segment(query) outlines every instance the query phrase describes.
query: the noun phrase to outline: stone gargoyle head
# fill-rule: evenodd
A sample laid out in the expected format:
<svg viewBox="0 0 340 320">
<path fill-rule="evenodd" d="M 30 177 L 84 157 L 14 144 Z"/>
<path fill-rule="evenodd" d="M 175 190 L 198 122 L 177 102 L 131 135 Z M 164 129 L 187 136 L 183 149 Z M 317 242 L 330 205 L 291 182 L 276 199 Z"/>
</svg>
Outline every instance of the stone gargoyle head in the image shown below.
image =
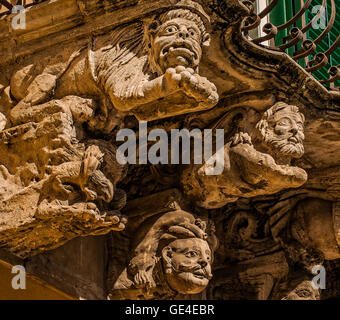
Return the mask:
<svg viewBox="0 0 340 320">
<path fill-rule="evenodd" d="M 212 258 L 212 252 L 215 248 L 216 241 L 213 235 L 209 236 L 205 232 L 207 228 L 206 223 L 199 219 L 197 219 L 190 213 L 178 209 L 177 211 L 166 213 L 155 221 L 148 230 L 141 233 L 136 237 L 139 242 L 136 248 L 133 256 L 128 266 L 120 276 L 114 286 L 111 297 L 128 297 L 132 298 L 141 295 L 145 298 L 151 298 L 157 295 L 175 296 L 179 294 L 196 294 L 202 292 L 207 286 L 212 276 L 211 270 Z"/>
<path fill-rule="evenodd" d="M 167 117 L 209 109 L 216 105 L 219 98 L 216 86 L 205 77 L 199 74 L 199 66 L 204 48 L 210 45 L 210 36 L 207 31 L 210 24 L 210 19 L 200 4 L 194 1 L 186 0 L 180 0 L 163 10 L 140 20 L 130 25 L 119 28 L 106 35 L 101 35 L 94 40 L 89 56 L 89 63 L 93 78 L 110 97 L 113 105 L 117 110 L 134 114 L 138 120 L 144 120 L 149 121 Z"/>
<path fill-rule="evenodd" d="M 146 30 L 145 35 L 149 50 L 149 59 L 151 67 L 159 74 L 164 74 L 168 68 L 175 68 L 178 66 L 183 66 L 186 68 L 191 68 L 197 72 L 202 54 L 202 47 L 208 47 L 210 44 L 210 36 L 207 30 L 207 26 L 210 20 L 200 5 L 192 1 L 180 1 L 174 9 L 161 14 L 145 25 Z"/>
<path fill-rule="evenodd" d="M 304 134 L 304 125 L 305 119 L 304 115 L 300 112 L 298 107 L 293 105 L 289 105 L 283 102 L 278 102 L 264 113 L 261 120 L 257 123 L 256 128 L 257 140 L 262 142 L 261 144 L 265 151 L 273 156 L 277 163 L 282 162 L 282 164 L 289 164 L 292 158 L 301 158 L 304 153 L 304 149 L 303 142 L 305 137 Z"/>
</svg>

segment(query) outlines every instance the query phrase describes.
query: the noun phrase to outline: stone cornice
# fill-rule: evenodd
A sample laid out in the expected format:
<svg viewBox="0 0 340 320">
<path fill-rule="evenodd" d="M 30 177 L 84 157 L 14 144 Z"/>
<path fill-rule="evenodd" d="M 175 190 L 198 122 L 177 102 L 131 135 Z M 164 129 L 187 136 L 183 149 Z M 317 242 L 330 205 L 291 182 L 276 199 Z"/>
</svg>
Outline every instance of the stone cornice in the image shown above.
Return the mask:
<svg viewBox="0 0 340 320">
<path fill-rule="evenodd" d="M 0 33 L 2 37 L 0 41 L 0 54 L 3 66 L 19 59 L 54 46 L 61 43 L 69 43 L 78 39 L 87 38 L 92 35 L 101 33 L 155 12 L 174 5 L 177 0 L 133 0 L 111 1 L 81 0 L 60 0 L 56 1 L 50 0 L 26 9 L 26 30 L 13 30 L 11 24 L 14 15 L 9 15 L 0 20 Z M 284 53 L 262 48 L 249 42 L 241 36 L 241 33 L 236 29 L 240 27 L 241 18 L 247 14 L 247 10 L 241 3 L 236 0 L 225 3 L 213 1 L 200 1 L 211 13 L 213 22 L 221 21 L 227 24 L 234 22 L 234 27 L 228 30 L 225 40 L 233 42 L 232 46 L 227 45 L 228 49 L 241 63 L 249 64 L 257 69 L 276 73 L 280 79 L 303 91 L 302 95 L 314 95 L 314 97 L 308 97 L 307 100 L 327 101 L 327 107 L 334 110 L 340 99 L 340 93 L 335 91 L 328 91 L 316 80 L 302 69 Z"/>
<path fill-rule="evenodd" d="M 55 1 L 51 0 L 26 9 L 26 29 L 22 29 L 14 30 L 11 24 L 14 14 L 9 15 L 0 20 L 0 33 L 2 36 L 0 42 L 0 55 L 2 57 L 2 63 L 6 64 L 20 57 L 40 51 L 57 44 L 70 41 L 91 35 L 104 32 L 115 27 L 132 21 L 157 11 L 173 6 L 176 1 L 166 0 L 147 0 L 139 1 L 135 0 L 113 1 L 79 0 L 63 0 Z"/>
</svg>

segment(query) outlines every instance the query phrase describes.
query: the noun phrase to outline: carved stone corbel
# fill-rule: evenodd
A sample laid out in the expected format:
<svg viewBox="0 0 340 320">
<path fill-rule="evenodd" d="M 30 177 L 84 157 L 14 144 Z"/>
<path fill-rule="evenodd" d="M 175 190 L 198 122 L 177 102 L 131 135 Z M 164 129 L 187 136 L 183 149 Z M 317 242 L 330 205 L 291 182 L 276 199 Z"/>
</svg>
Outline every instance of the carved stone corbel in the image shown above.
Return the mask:
<svg viewBox="0 0 340 320">
<path fill-rule="evenodd" d="M 185 193 L 194 200 L 197 205 L 206 208 L 219 208 L 242 197 L 248 198 L 263 195 L 276 193 L 284 189 L 299 187 L 307 181 L 307 174 L 303 169 L 291 165 L 291 159 L 303 157 L 304 149 L 303 144 L 304 136 L 303 131 L 305 118 L 297 107 L 282 102 L 278 102 L 264 113 L 260 119 L 256 113 L 248 111 L 248 115 L 232 111 L 230 117 L 226 116 L 226 122 L 221 121 L 214 127 L 219 128 L 223 125 L 230 130 L 224 133 L 230 140 L 224 147 L 224 170 L 222 174 L 213 175 L 207 173 L 212 162 L 215 166 L 218 152 L 202 166 L 194 165 L 185 170 L 182 176 L 182 183 Z M 237 122 L 237 117 L 242 119 Z M 232 126 L 236 124 L 238 128 Z"/>
<path fill-rule="evenodd" d="M 156 213 L 169 205 L 168 198 L 172 192 L 164 192 L 156 195 L 160 206 L 148 201 L 149 196 L 144 199 L 139 199 L 139 204 L 142 202 L 149 203 L 149 217 L 128 216 L 134 227 L 127 230 L 130 238 L 130 254 L 123 269 L 112 260 L 111 267 L 122 271 L 120 273 L 114 270 L 115 278 L 110 281 L 109 299 L 153 299 L 158 298 L 167 299 L 193 294 L 199 294 L 206 288 L 212 276 L 211 269 L 213 258 L 213 253 L 217 245 L 212 222 L 205 218 L 199 218 L 193 214 L 181 209 L 177 205 L 171 206 L 172 210 L 164 213 Z M 136 219 L 139 221 L 138 226 L 132 222 Z"/>
</svg>

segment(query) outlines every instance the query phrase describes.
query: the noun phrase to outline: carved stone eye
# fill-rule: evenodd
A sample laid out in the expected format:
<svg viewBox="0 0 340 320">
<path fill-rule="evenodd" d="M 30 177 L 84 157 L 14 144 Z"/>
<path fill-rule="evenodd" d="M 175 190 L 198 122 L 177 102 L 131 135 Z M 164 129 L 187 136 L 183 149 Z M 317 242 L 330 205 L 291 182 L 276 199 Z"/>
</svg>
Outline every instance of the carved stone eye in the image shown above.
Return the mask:
<svg viewBox="0 0 340 320">
<path fill-rule="evenodd" d="M 169 34 L 171 34 L 178 31 L 178 28 L 175 26 L 170 26 L 166 28 L 165 32 Z"/>
<path fill-rule="evenodd" d="M 287 118 L 282 118 L 284 119 L 280 119 L 277 124 L 280 126 L 287 126 L 291 124 L 291 121 Z"/>
<path fill-rule="evenodd" d="M 300 131 L 304 130 L 304 125 L 302 123 L 298 123 L 297 125 L 299 130 L 302 130 Z"/>
<path fill-rule="evenodd" d="M 197 256 L 198 254 L 198 253 L 194 251 L 190 251 L 186 253 L 185 256 L 189 258 L 192 258 Z"/>
<path fill-rule="evenodd" d="M 197 40 L 200 40 L 200 35 L 198 31 L 192 28 L 191 27 L 188 31 L 191 38 L 193 38 Z"/>
</svg>

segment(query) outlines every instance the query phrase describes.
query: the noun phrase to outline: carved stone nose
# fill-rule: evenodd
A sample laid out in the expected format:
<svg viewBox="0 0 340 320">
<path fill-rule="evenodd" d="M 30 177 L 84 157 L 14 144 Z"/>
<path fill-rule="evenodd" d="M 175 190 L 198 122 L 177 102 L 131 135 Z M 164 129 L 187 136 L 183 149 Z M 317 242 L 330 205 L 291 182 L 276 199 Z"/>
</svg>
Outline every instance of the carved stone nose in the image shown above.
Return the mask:
<svg viewBox="0 0 340 320">
<path fill-rule="evenodd" d="M 205 260 L 201 260 L 199 263 L 203 268 L 207 266 L 207 261 Z"/>
<path fill-rule="evenodd" d="M 179 32 L 178 36 L 181 38 L 185 39 L 189 37 L 189 32 L 187 30 L 183 30 Z"/>
<path fill-rule="evenodd" d="M 296 126 L 293 126 L 290 131 L 295 135 L 296 133 L 297 135 L 298 129 Z"/>
</svg>

